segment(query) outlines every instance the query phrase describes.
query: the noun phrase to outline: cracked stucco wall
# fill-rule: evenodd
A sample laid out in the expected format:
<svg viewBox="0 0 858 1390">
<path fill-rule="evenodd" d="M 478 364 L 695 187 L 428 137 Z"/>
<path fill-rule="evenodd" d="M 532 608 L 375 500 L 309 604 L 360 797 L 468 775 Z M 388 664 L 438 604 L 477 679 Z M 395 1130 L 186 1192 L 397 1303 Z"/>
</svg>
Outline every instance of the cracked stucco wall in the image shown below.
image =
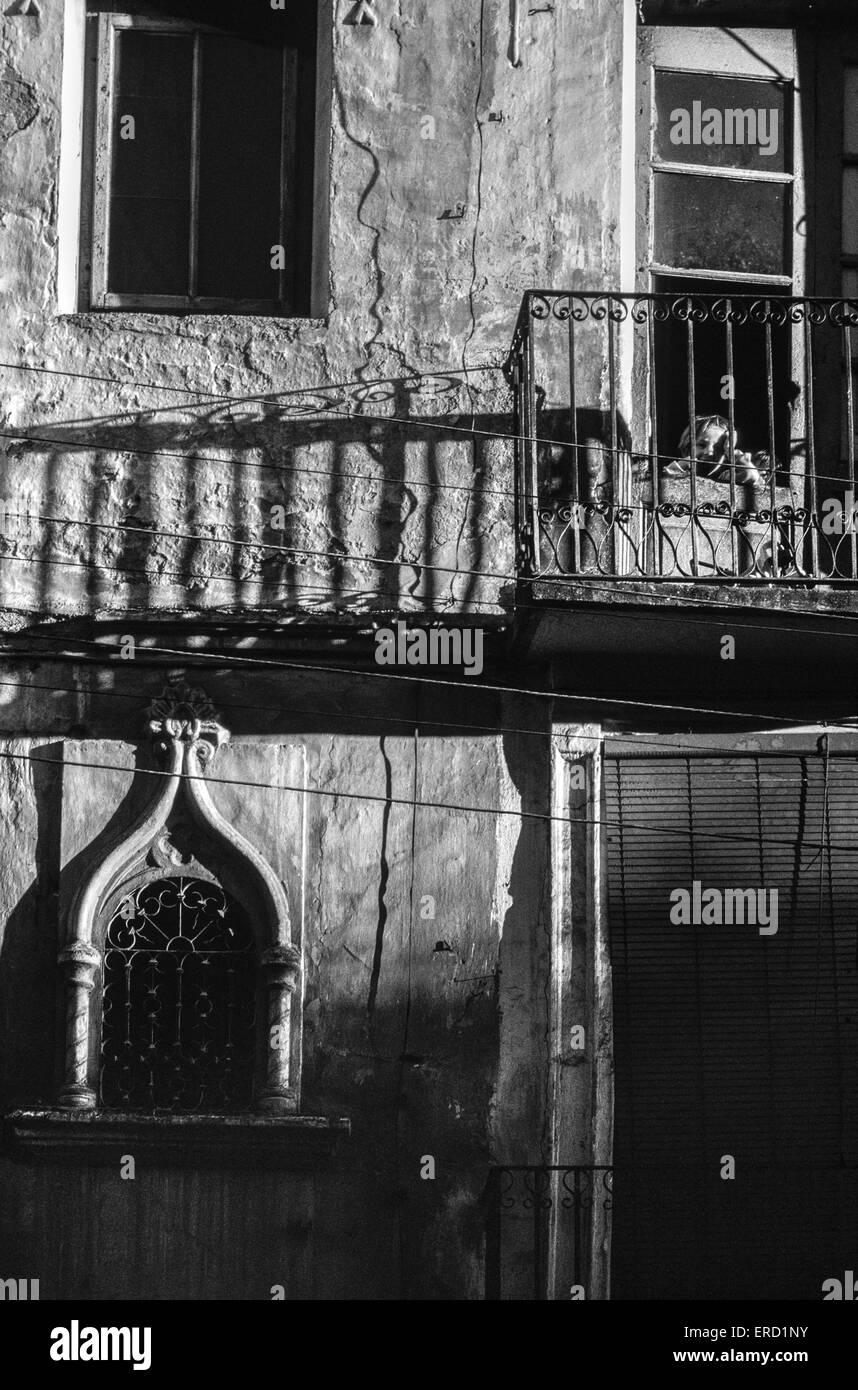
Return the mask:
<svg viewBox="0 0 858 1390">
<path fill-rule="evenodd" d="M 450 695 L 435 705 L 438 721 L 475 723 L 486 731 L 415 734 L 415 696 L 399 688 L 382 718 L 373 681 L 306 674 L 285 693 L 282 678 L 262 675 L 249 695 L 246 681 L 223 675 L 204 682 L 234 737 L 212 767 L 214 801 L 284 878 L 295 928 L 303 922 L 305 971 L 303 1112 L 351 1118 L 353 1133 L 335 1167 L 311 1175 L 162 1171 L 161 1165 L 139 1164 L 136 1183 L 119 1184 L 115 1169 L 83 1169 L 73 1162 L 36 1171 L 0 1150 L 0 1245 L 7 1263 L 40 1277 L 42 1297 L 267 1298 L 271 1284 L 285 1283 L 289 1297 L 481 1299 L 487 1165 L 492 1161 L 550 1162 L 544 1113 L 548 1031 L 545 967 L 550 929 L 548 836 L 538 818 L 519 823 L 515 811 L 548 811 L 545 703 L 518 697 Z M 128 799 L 135 757 L 135 723 L 156 675 L 128 672 L 89 697 L 72 693 L 89 682 L 85 668 L 43 664 L 25 691 L 0 685 L 0 1110 L 51 1101 L 62 1018 L 56 1015 L 57 906 L 68 903 L 105 827 L 133 821 L 136 807 Z M 419 1179 L 422 1156 L 435 1158 L 436 1180 Z M 8 733 L 23 724 L 35 732 L 27 739 Z"/>
<path fill-rule="evenodd" d="M 24 519 L 0 538 L 0 594 L 11 626 L 19 615 L 197 610 L 416 608 L 494 612 L 508 600 L 513 556 L 509 395 L 500 373 L 523 289 L 537 285 L 605 286 L 618 280 L 622 5 L 609 0 L 524 14 L 520 68 L 509 63 L 510 7 L 490 0 L 378 0 L 378 26 L 348 26 L 343 0 L 327 15 L 332 49 L 328 315 L 322 320 L 57 313 L 57 243 L 63 24 L 62 0 L 44 0 L 40 15 L 0 16 L 0 129 L 4 143 L 0 195 L 0 361 L 80 374 L 77 378 L 0 368 L 0 429 L 36 438 L 5 438 L 2 503 Z M 385 382 L 346 419 L 326 420 L 251 403 L 233 406 L 171 393 L 167 387 L 235 396 L 316 391 L 327 383 L 372 383 Z M 491 368 L 437 391 L 414 391 L 416 373 Z M 282 506 L 284 530 L 271 530 L 271 507 Z M 83 379 L 108 374 L 121 385 Z"/>
<path fill-rule="evenodd" d="M 523 290 L 533 285 L 602 286 L 618 282 L 621 12 L 616 0 L 573 3 L 524 19 L 520 68 L 511 67 L 508 0 L 377 0 L 378 26 L 347 27 L 339 0 L 331 22 L 330 305 L 325 321 L 56 312 L 62 3 L 42 0 L 40 18 L 0 16 L 0 72 L 10 74 L 0 184 L 0 362 L 51 368 L 51 375 L 0 367 L 0 429 L 33 437 L 6 441 L 0 500 L 21 518 L 0 535 L 0 604 L 7 627 L 63 616 L 423 608 L 491 614 L 508 603 L 513 554 L 509 393 L 496 370 L 470 376 L 468 388 L 415 392 L 415 373 L 497 366 L 506 354 Z M 311 788 L 356 794 L 319 798 L 308 812 L 305 911 L 308 970 L 305 1094 L 315 1110 L 354 1117 L 353 1172 L 322 1178 L 151 1173 L 122 1198 L 110 1176 L 42 1175 L 4 1161 L 2 1231 L 6 1251 L 23 1271 L 33 1250 L 44 1263 L 43 1296 L 140 1297 L 158 1281 L 164 1297 L 265 1297 L 268 1284 L 285 1283 L 293 1296 L 480 1298 L 487 1161 L 546 1162 L 547 951 L 550 922 L 550 844 L 545 822 L 446 810 L 443 803 L 547 811 L 547 705 L 451 691 L 431 703 L 440 728 L 413 740 L 427 713 L 411 689 L 379 704 L 377 683 L 261 672 L 205 682 L 240 743 L 290 742 L 305 749 Z M 93 671 L 37 662 L 4 671 L 0 711 L 6 757 L 0 766 L 0 821 L 8 831 L 0 857 L 0 1022 L 6 1049 L 5 1103 L 50 1086 L 57 912 L 57 791 L 51 767 L 22 756 L 65 738 L 130 742 L 152 689 L 152 671 Z M 164 387 L 240 396 L 313 392 L 338 381 L 372 389 L 360 412 L 328 421 L 255 404 L 192 403 Z M 266 792 L 247 789 L 241 822 L 266 834 Z M 438 1160 L 436 1184 L 416 1177 L 424 1153 Z M 264 531 L 271 506 L 283 506 L 285 531 Z M 296 559 L 265 552 L 260 540 L 301 549 Z M 435 898 L 435 918 L 420 917 L 423 896 Z M 420 138 L 424 117 L 435 120 L 434 140 Z M 412 794 L 435 808 L 409 811 Z"/>
</svg>

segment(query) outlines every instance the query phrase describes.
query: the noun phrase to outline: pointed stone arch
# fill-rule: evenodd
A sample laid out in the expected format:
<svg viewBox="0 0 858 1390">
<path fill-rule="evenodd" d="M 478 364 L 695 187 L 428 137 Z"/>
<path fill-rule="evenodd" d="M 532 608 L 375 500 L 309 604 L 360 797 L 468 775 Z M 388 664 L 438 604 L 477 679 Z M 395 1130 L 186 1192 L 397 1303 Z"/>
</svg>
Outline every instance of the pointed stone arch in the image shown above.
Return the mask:
<svg viewBox="0 0 858 1390">
<path fill-rule="evenodd" d="M 301 1021 L 300 1017 L 301 949 L 293 941 L 287 889 L 262 855 L 219 811 L 209 790 L 208 775 L 219 748 L 230 739 L 204 691 L 174 680 L 149 707 L 148 731 L 162 766 L 152 772 L 154 787 L 131 825 L 76 888 L 67 916 L 59 956 L 65 979 L 65 1035 L 63 1080 L 58 1103 L 73 1110 L 95 1110 L 98 1106 L 98 1050 L 101 1012 L 94 989 L 102 971 L 104 935 L 111 910 L 119 900 L 149 880 L 197 872 L 219 882 L 244 904 L 250 914 L 258 948 L 258 1058 L 254 1108 L 269 1114 L 297 1112 L 300 1098 Z M 188 823 L 219 869 L 217 875 L 172 843 L 171 828 L 181 819 Z"/>
</svg>

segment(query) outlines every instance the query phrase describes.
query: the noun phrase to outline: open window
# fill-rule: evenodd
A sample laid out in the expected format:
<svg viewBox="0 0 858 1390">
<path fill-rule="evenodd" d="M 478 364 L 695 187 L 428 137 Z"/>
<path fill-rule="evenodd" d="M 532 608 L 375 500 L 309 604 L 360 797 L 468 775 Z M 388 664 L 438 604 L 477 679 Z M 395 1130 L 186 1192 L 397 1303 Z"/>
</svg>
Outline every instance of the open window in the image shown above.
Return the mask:
<svg viewBox="0 0 858 1390">
<path fill-rule="evenodd" d="M 659 26 L 640 30 L 639 75 L 639 289 L 675 297 L 718 296 L 735 301 L 735 311 L 749 301 L 804 294 L 806 227 L 794 34 L 786 30 L 730 30 Z M 768 333 L 764 312 L 731 335 L 728 354 L 725 330 L 726 308 L 714 316 L 703 309 L 694 321 L 693 350 L 684 317 L 671 315 L 656 323 L 649 370 L 655 373 L 655 418 L 649 422 L 663 459 L 678 452 L 692 412 L 697 417 L 729 417 L 743 455 L 775 455 L 786 475 L 800 384 L 801 334 L 792 323 L 771 319 Z"/>
<path fill-rule="evenodd" d="M 858 380 L 858 40 L 847 33 L 778 29 L 730 29 L 643 25 L 639 30 L 637 101 L 636 268 L 634 288 L 529 293 L 522 307 L 508 364 L 524 446 L 519 451 L 519 567 L 532 573 L 591 574 L 725 582 L 851 580 L 858 574 L 858 530 L 851 518 L 858 489 Z"/>
</svg>

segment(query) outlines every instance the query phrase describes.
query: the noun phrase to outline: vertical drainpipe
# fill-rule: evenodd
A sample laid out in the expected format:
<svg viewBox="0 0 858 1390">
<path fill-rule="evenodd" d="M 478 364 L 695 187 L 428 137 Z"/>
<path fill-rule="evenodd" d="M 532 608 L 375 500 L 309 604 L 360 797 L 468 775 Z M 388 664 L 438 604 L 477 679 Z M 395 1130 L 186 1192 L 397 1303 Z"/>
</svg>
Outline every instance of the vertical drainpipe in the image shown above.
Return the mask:
<svg viewBox="0 0 858 1390">
<path fill-rule="evenodd" d="M 517 68 L 521 66 L 521 10 L 522 0 L 510 0 L 510 31 L 509 60 L 512 66 Z"/>
</svg>

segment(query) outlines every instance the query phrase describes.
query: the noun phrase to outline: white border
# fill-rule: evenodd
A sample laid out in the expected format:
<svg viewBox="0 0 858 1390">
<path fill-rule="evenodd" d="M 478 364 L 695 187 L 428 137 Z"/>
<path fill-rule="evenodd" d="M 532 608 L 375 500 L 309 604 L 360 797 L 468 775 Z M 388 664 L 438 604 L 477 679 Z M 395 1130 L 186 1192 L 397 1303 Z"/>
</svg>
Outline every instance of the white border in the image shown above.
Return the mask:
<svg viewBox="0 0 858 1390">
<path fill-rule="evenodd" d="M 57 268 L 57 311 L 62 314 L 75 313 L 78 308 L 78 283 L 82 174 L 82 144 L 85 38 L 85 0 L 65 0 L 64 17 L 60 111 L 60 148 L 57 226 L 58 237 Z"/>
</svg>

